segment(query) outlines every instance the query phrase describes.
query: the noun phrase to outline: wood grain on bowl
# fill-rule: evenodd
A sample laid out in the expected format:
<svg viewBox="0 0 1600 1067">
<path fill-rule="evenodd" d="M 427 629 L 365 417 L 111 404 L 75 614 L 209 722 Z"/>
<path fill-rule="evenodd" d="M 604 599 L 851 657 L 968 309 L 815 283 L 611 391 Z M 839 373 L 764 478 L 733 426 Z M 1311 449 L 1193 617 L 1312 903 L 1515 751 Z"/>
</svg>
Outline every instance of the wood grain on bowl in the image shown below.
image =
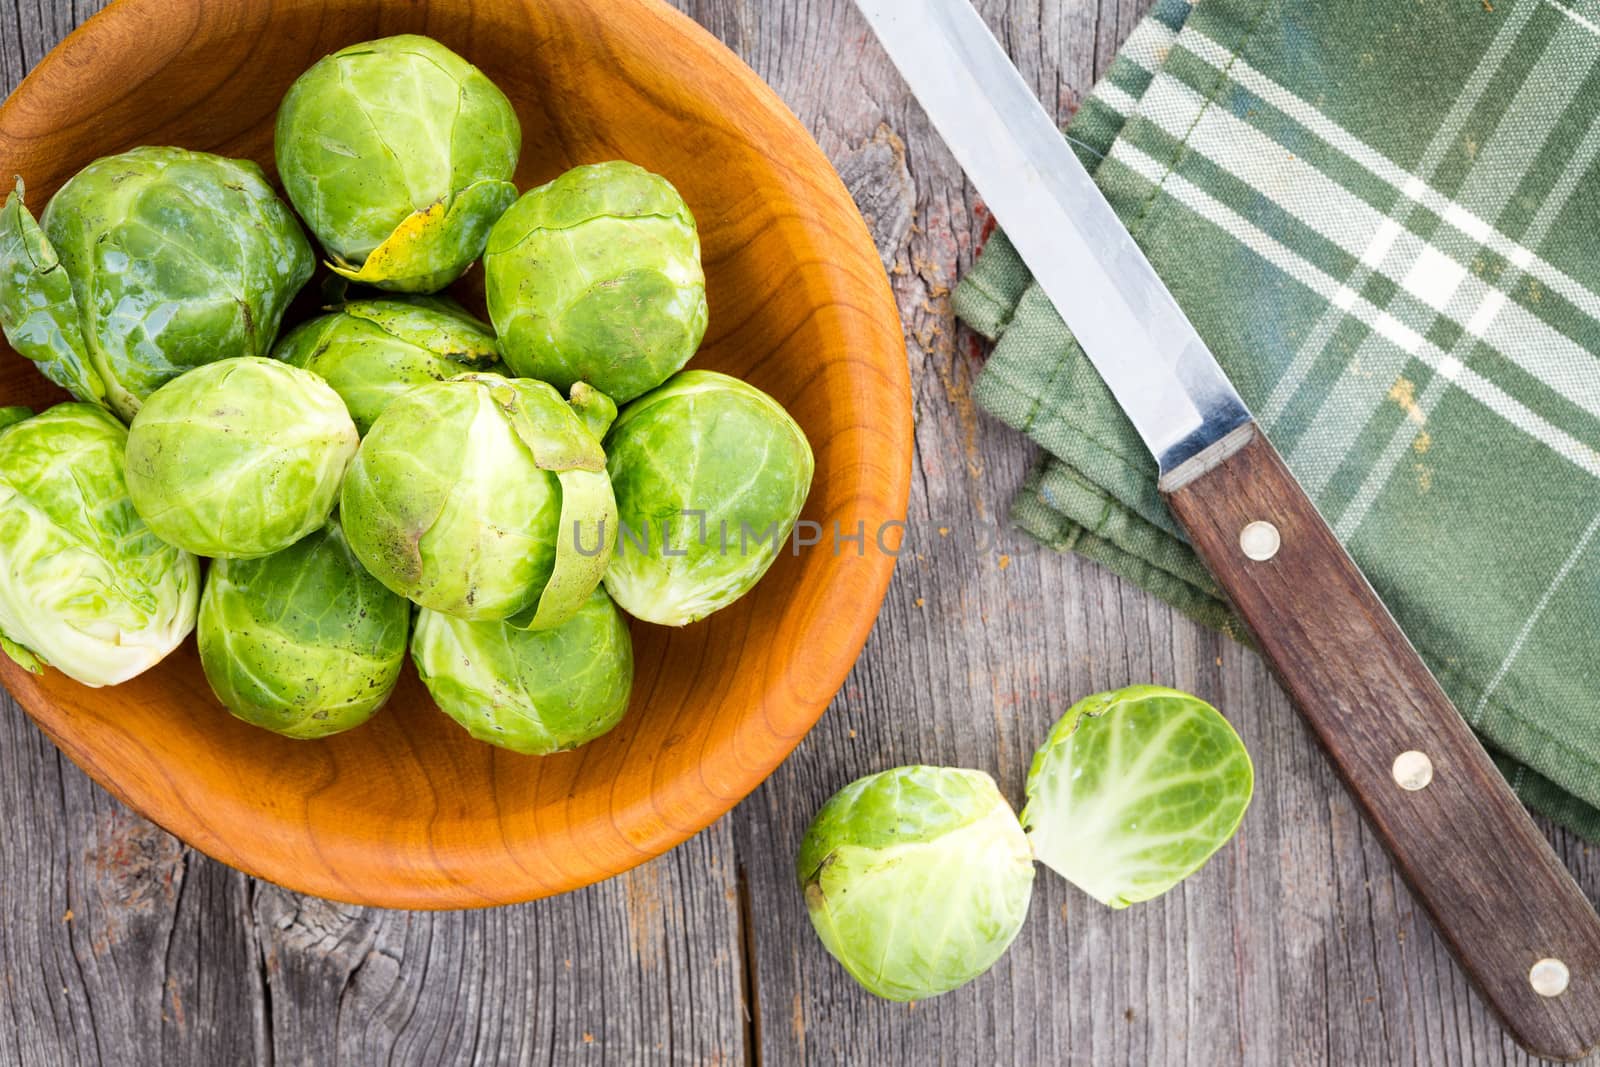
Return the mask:
<svg viewBox="0 0 1600 1067">
<path fill-rule="evenodd" d="M 636 624 L 637 676 L 630 715 L 615 732 L 575 752 L 539 759 L 478 744 L 435 709 L 410 668 L 390 705 L 368 726 L 322 742 L 292 742 L 233 720 L 209 693 L 191 643 L 156 669 L 122 687 L 90 691 L 51 671 L 35 677 L 5 662 L 0 677 L 60 748 L 117 796 L 205 852 L 258 876 L 325 897 L 396 907 L 458 907 L 521 901 L 589 884 L 658 854 L 711 822 L 762 781 L 808 730 L 844 679 L 874 620 L 895 561 L 872 537 L 881 524 L 904 517 L 910 474 L 910 394 L 900 323 L 879 258 L 853 203 L 810 136 L 752 71 L 690 20 L 651 0 L 234 0 L 120 0 L 55 49 L 0 108 L 0 175 L 21 174 L 35 210 L 85 162 L 141 144 L 175 144 L 270 162 L 276 103 L 293 79 L 320 56 L 352 42 L 400 32 L 429 33 L 482 67 L 519 109 L 525 145 L 517 183 L 529 188 L 576 164 L 624 157 L 670 177 L 697 215 L 703 240 L 712 326 L 694 365 L 738 375 L 778 398 L 808 433 L 818 470 L 803 518 L 822 525 L 823 544 L 783 556 L 750 595 L 707 621 L 678 631 Z M 44 403 L 57 395 L 19 355 L 0 357 L 0 402 Z M 835 522 L 848 534 L 865 523 L 865 544 L 831 542 Z M 476 270 L 461 291 L 472 299 Z"/>
</svg>

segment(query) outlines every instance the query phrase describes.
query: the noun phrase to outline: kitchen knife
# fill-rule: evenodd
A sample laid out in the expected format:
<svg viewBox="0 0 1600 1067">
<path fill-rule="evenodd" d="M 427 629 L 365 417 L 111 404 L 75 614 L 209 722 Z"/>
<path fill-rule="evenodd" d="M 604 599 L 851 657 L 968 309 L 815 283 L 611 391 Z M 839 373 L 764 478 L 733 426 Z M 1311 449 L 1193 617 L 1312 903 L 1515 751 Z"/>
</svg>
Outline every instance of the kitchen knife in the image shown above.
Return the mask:
<svg viewBox="0 0 1600 1067">
<path fill-rule="evenodd" d="M 855 0 L 895 64 L 1158 462 L 1161 494 L 1235 608 L 1460 963 L 1518 1042 L 1540 1056 L 1576 1060 L 1600 1042 L 1600 920 L 1385 608 L 1275 451 L 1189 321 L 968 0 Z"/>
</svg>

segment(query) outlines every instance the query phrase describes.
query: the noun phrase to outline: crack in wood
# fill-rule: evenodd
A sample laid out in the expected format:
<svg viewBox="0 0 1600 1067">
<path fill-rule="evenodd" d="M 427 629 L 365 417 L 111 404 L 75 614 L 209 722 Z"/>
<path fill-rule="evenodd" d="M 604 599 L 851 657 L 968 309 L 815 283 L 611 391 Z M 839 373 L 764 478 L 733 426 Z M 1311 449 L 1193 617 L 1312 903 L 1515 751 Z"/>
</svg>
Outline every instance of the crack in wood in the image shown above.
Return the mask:
<svg viewBox="0 0 1600 1067">
<path fill-rule="evenodd" d="M 736 866 L 736 888 L 738 905 L 740 970 L 742 978 L 742 1004 L 745 1020 L 745 1062 L 754 1067 L 762 1062 L 761 1017 L 762 1012 L 759 985 L 759 963 L 749 881 L 745 866 L 741 863 Z"/>
</svg>

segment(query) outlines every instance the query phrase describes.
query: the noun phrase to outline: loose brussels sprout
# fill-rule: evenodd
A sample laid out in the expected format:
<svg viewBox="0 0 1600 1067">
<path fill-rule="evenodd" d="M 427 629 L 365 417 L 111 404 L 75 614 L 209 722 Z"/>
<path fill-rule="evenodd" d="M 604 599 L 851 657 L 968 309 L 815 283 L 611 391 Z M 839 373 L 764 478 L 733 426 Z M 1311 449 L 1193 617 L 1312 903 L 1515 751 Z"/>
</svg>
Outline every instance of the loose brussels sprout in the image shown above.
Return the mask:
<svg viewBox="0 0 1600 1067">
<path fill-rule="evenodd" d="M 317 375 L 267 358 L 245 356 L 205 365 L 167 384 L 150 397 L 131 424 L 127 449 L 127 482 L 135 507 L 159 537 L 194 554 L 222 558 L 256 558 L 280 551 L 325 524 L 336 498 L 341 480 L 359 441 L 357 430 L 338 394 Z"/>
<path fill-rule="evenodd" d="M 320 60 L 296 80 L 282 101 L 274 133 L 277 165 L 289 197 L 331 257 L 330 268 L 348 279 L 389 291 L 434 293 L 456 279 L 482 254 L 491 227 L 517 196 L 511 179 L 520 153 L 521 133 L 514 109 L 502 92 L 476 67 L 429 37 L 402 35 L 350 46 Z"/>
<path fill-rule="evenodd" d="M 470 370 L 493 370 L 499 367 L 497 342 L 492 330 L 454 303 L 435 298 L 418 297 L 407 300 L 352 301 L 289 332 L 274 353 L 275 358 L 316 373 L 327 381 L 344 401 L 363 436 L 389 401 L 419 384 L 447 379 Z"/>
<path fill-rule="evenodd" d="M 579 167 L 526 194 L 509 209 L 492 230 L 484 259 L 489 315 L 501 337 L 505 360 L 514 373 L 551 382 L 563 390 L 583 380 L 621 404 L 659 385 L 692 358 L 705 333 L 708 315 L 696 222 L 679 193 L 667 180 L 624 161 Z"/>
<path fill-rule="evenodd" d="M 1069 708 L 1034 757 L 1026 788 L 1028 801 L 1022 816 L 1037 859 L 1101 902 L 1116 909 L 1159 896 L 1201 867 L 1236 832 L 1253 793 L 1253 767 L 1241 740 L 1217 710 L 1190 694 L 1157 686 L 1134 686 L 1089 697 Z"/>
<path fill-rule="evenodd" d="M 23 205 L 20 180 L 0 214 L 0 317 L 7 339 L 51 380 L 81 400 L 105 405 L 127 422 L 146 397 L 191 367 L 234 356 L 265 356 L 271 349 L 285 310 L 315 269 L 311 247 L 294 216 L 254 163 L 175 148 L 139 148 L 88 164 L 53 196 L 38 224 Z"/>
<path fill-rule="evenodd" d="M 715 372 L 687 371 L 624 408 L 606 440 L 607 464 L 617 498 L 622 534 L 604 580 L 608 591 L 625 611 L 647 621 L 679 627 L 727 606 L 752 588 L 772 564 L 787 539 L 807 497 L 813 473 L 813 456 L 803 431 L 775 400 L 742 381 Z"/>
<path fill-rule="evenodd" d="M 385 703 L 397 683 L 404 660 L 411 606 L 371 577 L 354 558 L 336 520 L 278 553 L 254 560 L 216 560 L 209 569 L 198 615 L 198 643 L 203 670 L 217 698 L 239 719 L 290 737 L 310 740 L 345 731 L 364 723 Z"/>
<path fill-rule="evenodd" d="M 12 421 L 0 435 L 0 647 L 18 663 L 36 673 L 45 662 L 83 684 L 96 687 L 121 683 L 151 667 L 176 648 L 194 627 L 200 587 L 198 560 L 158 539 L 133 508 L 122 473 L 128 431 L 104 409 L 94 405 L 67 402 L 19 423 L 15 418 L 27 409 L 4 408 L 4 419 Z"/>
<path fill-rule="evenodd" d="M 844 788 L 825 804 L 806 831 L 796 866 L 812 924 L 829 952 L 871 993 L 893 1000 L 920 1000 L 960 987 L 989 970 L 1020 931 L 1029 905 L 1034 874 L 1028 843 L 1017 819 L 989 776 L 978 771 L 911 765 L 862 778 Z"/>
<path fill-rule="evenodd" d="M 601 579 L 616 536 L 616 507 L 601 447 L 582 417 L 547 383 L 488 374 L 469 374 L 415 388 L 391 402 L 365 437 L 343 485 L 341 511 L 349 542 L 365 566 L 389 588 L 429 609 L 476 621 L 509 619 L 519 627 L 539 629 L 557 626 L 577 613 Z"/>
<path fill-rule="evenodd" d="M 602 589 L 596 588 L 575 616 L 556 628 L 526 631 L 500 622 L 471 622 L 428 610 L 421 611 L 410 649 L 419 674 L 441 709 L 479 740 L 529 755 L 544 755 L 577 747 L 606 733 L 618 724 L 627 710 L 633 674 L 631 636 L 625 619 Z"/>
</svg>

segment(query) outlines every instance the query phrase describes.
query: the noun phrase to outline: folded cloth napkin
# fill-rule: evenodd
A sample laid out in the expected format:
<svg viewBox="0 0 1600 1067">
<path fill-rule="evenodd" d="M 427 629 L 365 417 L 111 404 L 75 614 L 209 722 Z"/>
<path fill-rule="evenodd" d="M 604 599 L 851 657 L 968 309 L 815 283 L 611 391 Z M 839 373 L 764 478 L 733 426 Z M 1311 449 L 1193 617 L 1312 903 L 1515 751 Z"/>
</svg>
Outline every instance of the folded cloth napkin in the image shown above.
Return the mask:
<svg viewBox="0 0 1600 1067">
<path fill-rule="evenodd" d="M 1159 0 L 1069 126 L 1067 135 L 1308 492 L 1528 805 L 1600 841 L 1600 153 L 1600 4 L 1592 0 L 1244 0 Z M 977 385 L 980 405 L 1040 443 L 1045 453 L 1014 505 L 1013 519 L 1046 544 L 1093 558 L 1208 624 L 1239 633 L 1230 611 L 1157 496 L 1154 462 L 1004 235 L 995 235 L 954 297 L 960 317 L 997 343 Z"/>
</svg>

